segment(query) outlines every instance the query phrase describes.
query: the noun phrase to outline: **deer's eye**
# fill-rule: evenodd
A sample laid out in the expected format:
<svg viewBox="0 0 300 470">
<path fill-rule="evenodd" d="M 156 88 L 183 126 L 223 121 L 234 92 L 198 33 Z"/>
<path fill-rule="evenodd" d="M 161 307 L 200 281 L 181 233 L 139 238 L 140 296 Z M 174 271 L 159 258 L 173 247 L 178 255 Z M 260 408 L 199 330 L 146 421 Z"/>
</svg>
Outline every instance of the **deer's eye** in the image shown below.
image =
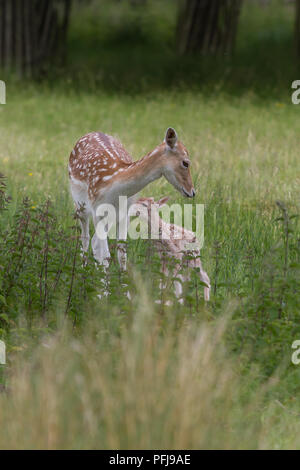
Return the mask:
<svg viewBox="0 0 300 470">
<path fill-rule="evenodd" d="M 188 168 L 190 163 L 189 162 L 189 161 L 184 160 L 182 161 L 182 165 L 184 168 Z"/>
</svg>

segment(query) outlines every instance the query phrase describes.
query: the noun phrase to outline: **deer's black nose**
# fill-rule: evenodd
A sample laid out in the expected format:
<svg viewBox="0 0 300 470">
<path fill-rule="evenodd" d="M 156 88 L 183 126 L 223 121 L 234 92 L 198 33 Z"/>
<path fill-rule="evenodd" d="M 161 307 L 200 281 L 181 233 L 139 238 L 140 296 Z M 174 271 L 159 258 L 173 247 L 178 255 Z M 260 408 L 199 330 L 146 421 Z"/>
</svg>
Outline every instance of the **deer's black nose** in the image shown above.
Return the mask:
<svg viewBox="0 0 300 470">
<path fill-rule="evenodd" d="M 192 191 L 192 197 L 195 197 L 195 193 L 196 195 L 194 188 Z"/>
</svg>

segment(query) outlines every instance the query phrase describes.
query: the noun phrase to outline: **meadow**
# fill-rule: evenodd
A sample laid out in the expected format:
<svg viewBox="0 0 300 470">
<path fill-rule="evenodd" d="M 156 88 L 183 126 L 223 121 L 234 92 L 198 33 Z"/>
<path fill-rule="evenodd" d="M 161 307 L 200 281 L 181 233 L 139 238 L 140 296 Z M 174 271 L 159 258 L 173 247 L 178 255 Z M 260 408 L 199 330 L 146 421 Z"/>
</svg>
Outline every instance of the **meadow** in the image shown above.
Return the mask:
<svg viewBox="0 0 300 470">
<path fill-rule="evenodd" d="M 102 2 L 102 10 L 93 1 L 73 14 L 70 28 L 68 63 L 36 81 L 20 80 L 12 75 L 6 76 L 7 104 L 0 106 L 0 202 L 0 337 L 7 346 L 7 364 L 0 366 L 0 448 L 162 449 L 243 448 L 263 449 L 299 448 L 300 366 L 291 362 L 293 340 L 300 339 L 299 308 L 300 239 L 299 234 L 299 159 L 300 107 L 291 103 L 291 82 L 299 78 L 299 69 L 292 47 L 293 12 L 290 5 L 274 0 L 273 7 L 260 8 L 253 2 L 245 2 L 239 29 L 236 52 L 234 58 L 177 57 L 172 36 L 177 14 L 168 0 L 169 8 L 154 0 L 144 10 L 130 8 L 126 2 Z M 69 191 L 67 168 L 69 154 L 78 138 L 94 129 L 116 136 L 136 160 L 161 143 L 167 127 L 173 126 L 190 152 L 197 202 L 205 205 L 205 239 L 201 260 L 212 282 L 211 302 L 203 302 L 203 288 L 194 273 L 185 290 L 185 304 L 169 307 L 154 302 L 158 295 L 159 263 L 146 241 L 128 241 L 128 273 L 120 273 L 112 241 L 112 263 L 108 274 L 112 291 L 108 299 L 97 299 L 103 273 L 96 269 L 90 252 L 88 265 L 83 268 L 80 254 L 79 229 Z M 163 178 L 144 189 L 143 196 L 170 196 L 170 203 L 187 203 Z M 175 300 L 170 281 L 163 300 Z M 128 283 L 133 299 L 128 300 L 122 285 Z"/>
</svg>

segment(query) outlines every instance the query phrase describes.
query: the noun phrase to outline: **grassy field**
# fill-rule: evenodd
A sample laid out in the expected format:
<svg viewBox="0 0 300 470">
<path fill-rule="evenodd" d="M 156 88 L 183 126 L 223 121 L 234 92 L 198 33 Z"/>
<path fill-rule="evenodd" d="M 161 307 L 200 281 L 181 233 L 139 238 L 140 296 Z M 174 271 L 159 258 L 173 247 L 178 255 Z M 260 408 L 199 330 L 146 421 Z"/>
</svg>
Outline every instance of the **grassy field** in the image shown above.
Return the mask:
<svg viewBox="0 0 300 470">
<path fill-rule="evenodd" d="M 0 448 L 299 448 L 299 394 L 300 368 L 291 363 L 292 342 L 300 337 L 299 310 L 299 222 L 299 157 L 300 107 L 291 104 L 291 82 L 299 77 L 292 51 L 293 11 L 276 0 L 273 8 L 262 9 L 246 2 L 241 21 L 235 58 L 177 58 L 172 41 L 176 12 L 157 1 L 149 2 L 148 10 L 134 10 L 110 1 L 100 15 L 93 2 L 72 18 L 67 66 L 41 82 L 22 82 L 7 76 L 7 104 L 0 107 L 0 163 L 10 201 L 0 193 L 0 226 L 0 336 L 7 344 L 7 366 L 0 366 L 0 381 L 9 392 L 0 394 Z M 159 261 L 152 255 L 146 242 L 128 242 L 129 266 L 127 274 L 120 273 L 112 248 L 113 261 L 110 270 L 111 294 L 106 301 L 96 298 L 103 273 L 95 269 L 91 254 L 88 266 L 83 269 L 79 255 L 78 228 L 68 187 L 67 166 L 69 153 L 79 136 L 96 129 L 117 136 L 136 160 L 160 143 L 168 126 L 173 126 L 191 154 L 193 176 L 197 193 L 195 202 L 205 204 L 205 241 L 201 260 L 212 281 L 212 300 L 206 305 L 195 274 L 185 291 L 186 304 L 170 308 L 156 305 Z M 142 195 L 171 196 L 170 202 L 186 202 L 164 179 L 147 186 Z M 120 286 L 128 282 L 133 298 L 129 302 Z M 173 300 L 171 285 L 164 296 Z"/>
</svg>

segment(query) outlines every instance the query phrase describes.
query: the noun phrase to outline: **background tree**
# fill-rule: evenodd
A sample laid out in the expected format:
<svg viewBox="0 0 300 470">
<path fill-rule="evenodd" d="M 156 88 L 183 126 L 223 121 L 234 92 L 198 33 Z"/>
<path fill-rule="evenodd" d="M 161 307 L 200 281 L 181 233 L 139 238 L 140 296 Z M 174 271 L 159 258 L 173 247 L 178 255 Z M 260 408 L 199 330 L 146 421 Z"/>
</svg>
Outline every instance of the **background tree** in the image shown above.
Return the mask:
<svg viewBox="0 0 300 470">
<path fill-rule="evenodd" d="M 220 53 L 232 52 L 235 41 L 238 21 L 242 0 L 180 0 L 177 27 L 177 39 L 178 49 L 181 54 L 189 52 Z"/>
<path fill-rule="evenodd" d="M 17 70 L 20 75 L 25 75 L 30 76 L 41 72 L 47 62 L 55 57 L 63 58 L 65 53 L 66 35 L 68 25 L 71 6 L 71 0 L 0 0 L 0 64 L 1 68 Z"/>
</svg>

